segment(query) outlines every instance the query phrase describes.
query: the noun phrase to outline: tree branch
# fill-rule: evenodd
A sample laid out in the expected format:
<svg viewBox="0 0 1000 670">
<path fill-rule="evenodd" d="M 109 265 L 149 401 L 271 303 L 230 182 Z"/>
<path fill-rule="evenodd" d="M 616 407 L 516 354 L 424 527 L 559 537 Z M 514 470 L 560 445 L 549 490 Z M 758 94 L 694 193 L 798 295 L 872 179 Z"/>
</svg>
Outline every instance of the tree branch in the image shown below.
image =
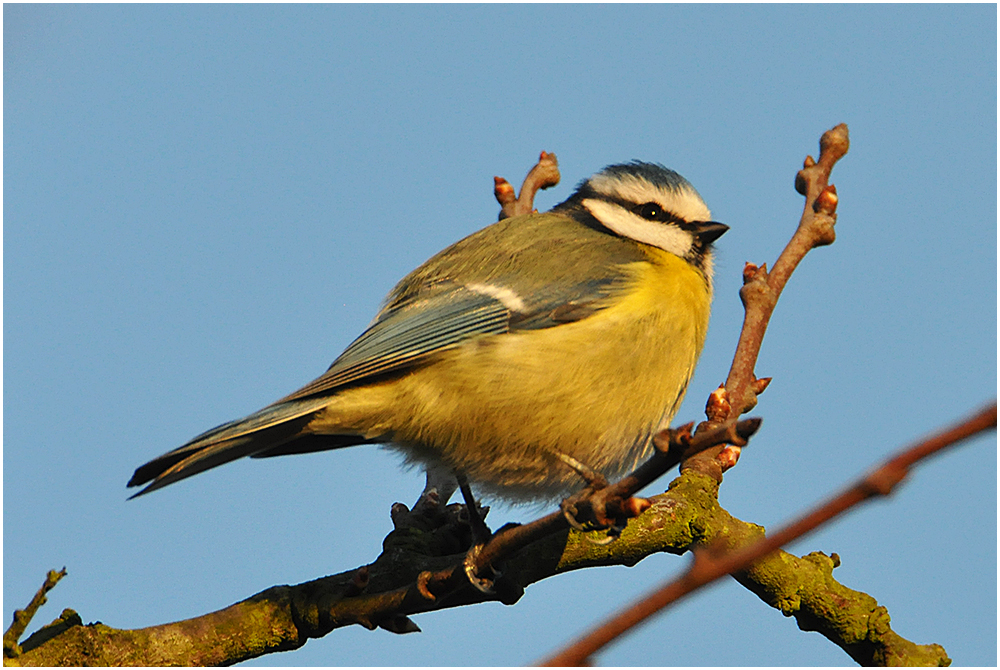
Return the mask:
<svg viewBox="0 0 1000 670">
<path fill-rule="evenodd" d="M 47 602 L 46 594 L 67 574 L 65 566 L 61 571 L 50 570 L 45 580 L 28 605 L 24 610 L 15 610 L 12 623 L 5 632 L 3 638 L 3 649 L 4 657 L 15 657 L 21 653 L 21 649 L 18 645 L 18 641 L 25 631 L 39 608 Z"/>
<path fill-rule="evenodd" d="M 687 572 L 619 613 L 543 662 L 550 666 L 587 666 L 592 655 L 611 642 L 676 601 L 727 574 L 733 574 L 738 581 L 761 598 L 787 615 L 795 615 L 802 629 L 817 631 L 842 648 L 860 665 L 946 665 L 951 662 L 940 645 L 913 645 L 888 629 L 888 612 L 871 597 L 836 585 L 829 576 L 841 561 L 835 553 L 831 558 L 816 552 L 804 558 L 816 565 L 808 570 L 786 570 L 784 564 L 791 563 L 797 568 L 804 567 L 796 560 L 783 560 L 786 554 L 773 553 L 782 546 L 802 536 L 868 499 L 889 494 L 915 463 L 961 441 L 997 426 L 997 405 L 993 404 L 962 423 L 902 451 L 843 492 L 767 538 L 762 533 L 739 532 L 731 536 L 719 535 L 717 541 L 702 544 Z M 822 577 L 819 584 L 803 597 L 803 585 L 814 580 L 817 567 Z"/>
<path fill-rule="evenodd" d="M 438 516 L 418 528 L 410 517 L 386 538 L 382 555 L 368 566 L 297 585 L 273 587 L 222 610 L 188 620 L 137 630 L 117 630 L 100 623 L 81 625 L 80 620 L 36 644 L 46 627 L 26 640 L 18 658 L 5 658 L 5 665 L 41 666 L 64 665 L 228 665 L 269 653 L 292 650 L 339 627 L 355 624 L 402 633 L 418 630 L 408 617 L 414 614 L 492 600 L 502 601 L 501 594 L 489 595 L 468 586 L 440 597 L 427 592 L 427 574 L 457 567 L 464 559 L 464 552 L 441 556 L 434 553 L 447 547 L 458 506 L 449 506 L 444 525 L 435 526 Z M 504 578 L 521 588 L 557 574 L 596 566 L 633 565 L 649 555 L 665 552 L 678 555 L 722 542 L 731 550 L 750 546 L 764 536 L 764 528 L 734 518 L 717 503 L 719 484 L 713 477 L 688 470 L 672 481 L 667 492 L 649 499 L 651 506 L 628 525 L 617 542 L 598 546 L 586 537 L 592 534 L 567 530 L 538 539 L 505 561 Z M 759 561 L 736 578 L 768 604 L 797 619 L 803 630 L 832 630 L 855 646 L 878 642 L 887 653 L 924 653 L 944 660 L 944 651 L 935 645 L 917 646 L 890 630 L 888 613 L 870 596 L 839 584 L 831 575 L 840 560 L 816 552 L 801 558 L 779 551 Z"/>
</svg>

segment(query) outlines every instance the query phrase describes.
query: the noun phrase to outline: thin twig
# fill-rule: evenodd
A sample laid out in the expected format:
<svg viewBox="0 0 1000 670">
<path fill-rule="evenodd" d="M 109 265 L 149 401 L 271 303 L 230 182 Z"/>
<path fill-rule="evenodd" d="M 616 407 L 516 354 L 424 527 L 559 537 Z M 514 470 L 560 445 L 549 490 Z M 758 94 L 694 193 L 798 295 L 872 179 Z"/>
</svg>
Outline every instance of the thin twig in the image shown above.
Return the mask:
<svg viewBox="0 0 1000 670">
<path fill-rule="evenodd" d="M 39 608 L 47 602 L 46 594 L 67 574 L 65 566 L 61 571 L 50 570 L 43 584 L 36 593 L 28 605 L 24 610 L 15 610 L 12 623 L 3 635 L 3 650 L 5 658 L 11 658 L 20 654 L 18 642 Z"/>
<path fill-rule="evenodd" d="M 765 265 L 746 264 L 740 294 L 745 310 L 744 322 L 726 381 L 712 396 L 706 408 L 707 421 L 699 426 L 699 430 L 732 423 L 756 405 L 758 395 L 767 388 L 771 378 L 756 378 L 755 367 L 766 330 L 777 301 L 793 271 L 811 249 L 830 244 L 835 240 L 836 206 L 836 188 L 828 183 L 833 166 L 848 152 L 849 138 L 847 124 L 840 124 L 822 134 L 820 142 L 820 154 L 818 162 L 808 155 L 803 168 L 796 174 L 795 188 L 806 197 L 803 211 L 796 231 L 769 273 Z M 739 458 L 739 449 L 721 447 L 717 450 L 704 452 L 683 466 L 714 476 L 720 482 L 722 472 Z"/>
<path fill-rule="evenodd" d="M 534 198 L 538 191 L 552 187 L 558 184 L 560 180 L 560 174 L 555 154 L 542 151 L 536 165 L 530 170 L 523 183 L 519 195 L 515 196 L 513 186 L 505 179 L 498 176 L 494 178 L 494 194 L 501 207 L 499 220 L 519 215 L 533 213 L 534 209 Z"/>
<path fill-rule="evenodd" d="M 729 414 L 723 420 L 739 416 L 756 406 L 756 397 L 766 384 L 758 384 L 754 369 L 767 326 L 777 301 L 793 271 L 811 249 L 831 244 L 835 239 L 834 226 L 836 219 L 836 190 L 828 183 L 833 166 L 848 152 L 849 138 L 847 124 L 841 124 L 824 133 L 820 141 L 820 155 L 818 163 L 808 156 L 796 177 L 796 187 L 806 198 L 802 215 L 796 231 L 769 273 L 765 265 L 758 267 L 749 263 L 744 270 L 744 285 L 740 293 L 746 311 L 743 329 L 725 385 L 727 398 L 731 408 Z"/>
<path fill-rule="evenodd" d="M 872 497 L 888 495 L 916 463 L 946 448 L 997 426 L 997 407 L 995 403 L 969 419 L 900 452 L 841 493 L 764 539 L 745 549 L 728 554 L 716 555 L 712 548 L 696 551 L 693 563 L 684 575 L 645 597 L 539 664 L 545 666 L 576 666 L 588 664 L 591 656 L 609 643 L 677 600 L 697 589 L 725 575 L 742 571 L 756 561 Z"/>
</svg>

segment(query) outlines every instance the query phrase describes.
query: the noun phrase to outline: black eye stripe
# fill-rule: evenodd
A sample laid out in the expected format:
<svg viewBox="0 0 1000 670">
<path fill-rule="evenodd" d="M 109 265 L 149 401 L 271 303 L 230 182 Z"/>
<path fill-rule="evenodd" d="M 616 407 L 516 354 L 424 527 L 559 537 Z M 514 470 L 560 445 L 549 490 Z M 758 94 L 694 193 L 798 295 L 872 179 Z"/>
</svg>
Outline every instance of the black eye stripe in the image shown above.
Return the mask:
<svg viewBox="0 0 1000 670">
<path fill-rule="evenodd" d="M 656 202 L 637 203 L 623 199 L 604 195 L 600 199 L 610 203 L 613 203 L 634 214 L 649 221 L 655 221 L 663 223 L 671 223 L 686 231 L 694 232 L 698 230 L 700 222 L 689 222 L 680 216 L 664 208 Z"/>
<path fill-rule="evenodd" d="M 667 210 L 657 203 L 653 202 L 638 204 L 620 202 L 618 203 L 633 213 L 649 221 L 670 222 L 683 225 L 684 220 Z"/>
</svg>

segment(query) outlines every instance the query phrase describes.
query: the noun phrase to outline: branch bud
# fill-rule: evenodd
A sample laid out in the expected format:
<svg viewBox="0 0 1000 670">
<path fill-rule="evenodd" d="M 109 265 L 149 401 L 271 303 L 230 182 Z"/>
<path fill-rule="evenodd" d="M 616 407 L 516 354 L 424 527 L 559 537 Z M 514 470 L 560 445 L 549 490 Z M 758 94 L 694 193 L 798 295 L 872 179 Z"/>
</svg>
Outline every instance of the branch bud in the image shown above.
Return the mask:
<svg viewBox="0 0 1000 670">
<path fill-rule="evenodd" d="M 707 402 L 705 412 L 707 417 L 710 422 L 721 423 L 727 419 L 731 410 L 731 405 L 728 399 L 728 394 L 724 385 L 720 385 L 716 390 L 711 393 Z"/>
<path fill-rule="evenodd" d="M 746 262 L 743 271 L 743 284 L 745 285 L 755 280 L 766 280 L 768 276 L 766 262 L 760 266 L 750 262 Z"/>
<path fill-rule="evenodd" d="M 496 175 L 494 178 L 494 194 L 496 199 L 501 206 L 501 213 L 500 218 L 507 218 L 513 215 L 517 199 L 514 189 L 510 183 L 505 179 Z"/>
<path fill-rule="evenodd" d="M 764 392 L 769 385 L 772 380 L 769 376 L 764 378 L 758 378 L 753 382 L 752 389 L 755 395 L 759 395 Z"/>
<path fill-rule="evenodd" d="M 740 457 L 742 449 L 738 446 L 732 445 L 727 445 L 715 458 L 722 470 L 722 472 L 725 472 L 736 465 Z"/>
<path fill-rule="evenodd" d="M 831 184 L 824 188 L 817 197 L 813 205 L 814 212 L 823 213 L 830 215 L 835 214 L 838 202 L 836 187 Z"/>
<path fill-rule="evenodd" d="M 825 162 L 834 163 L 845 155 L 849 148 L 849 138 L 847 124 L 841 123 L 823 134 L 820 141 L 820 161 Z"/>
<path fill-rule="evenodd" d="M 636 518 L 643 512 L 651 507 L 652 503 L 647 498 L 631 497 L 623 502 L 623 512 L 627 518 Z"/>
<path fill-rule="evenodd" d="M 355 597 L 361 594 L 367 588 L 369 581 L 369 566 L 365 565 L 357 569 L 353 575 L 351 581 L 348 585 L 344 593 L 344 597 Z"/>
<path fill-rule="evenodd" d="M 806 159 L 804 162 L 804 168 L 796 174 L 794 185 L 796 191 L 801 195 L 806 196 L 808 189 L 808 185 L 805 174 L 805 170 L 815 166 L 815 162 L 810 155 Z"/>
</svg>

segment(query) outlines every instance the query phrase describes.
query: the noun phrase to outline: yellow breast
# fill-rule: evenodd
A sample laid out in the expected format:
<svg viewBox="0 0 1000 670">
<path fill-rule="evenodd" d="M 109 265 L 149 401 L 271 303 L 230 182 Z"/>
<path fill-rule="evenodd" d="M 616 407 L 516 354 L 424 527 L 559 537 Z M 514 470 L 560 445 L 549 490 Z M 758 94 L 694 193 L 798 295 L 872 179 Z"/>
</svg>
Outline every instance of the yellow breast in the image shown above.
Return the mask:
<svg viewBox="0 0 1000 670">
<path fill-rule="evenodd" d="M 630 287 L 610 306 L 582 320 L 550 328 L 480 338 L 440 355 L 433 363 L 384 384 L 344 391 L 328 410 L 322 424 L 363 431 L 367 435 L 388 440 L 415 460 L 436 459 L 464 473 L 501 497 L 556 497 L 580 486 L 580 478 L 552 455 L 558 451 L 612 477 L 632 466 L 648 451 L 652 434 L 668 424 L 679 405 L 703 345 L 708 321 L 711 293 L 705 278 L 682 259 L 649 247 L 649 261 L 629 265 Z"/>
</svg>

